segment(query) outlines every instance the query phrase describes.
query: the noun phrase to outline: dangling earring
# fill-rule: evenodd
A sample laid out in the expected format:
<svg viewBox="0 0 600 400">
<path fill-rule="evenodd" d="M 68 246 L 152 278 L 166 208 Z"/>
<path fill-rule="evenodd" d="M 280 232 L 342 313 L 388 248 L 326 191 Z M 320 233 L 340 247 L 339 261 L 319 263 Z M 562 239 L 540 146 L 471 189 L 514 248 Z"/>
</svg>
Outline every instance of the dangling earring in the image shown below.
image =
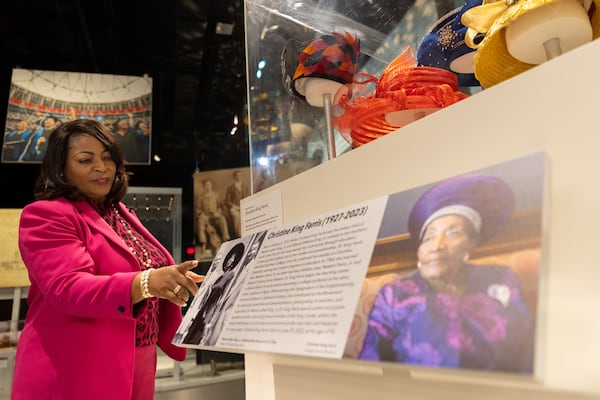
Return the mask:
<svg viewBox="0 0 600 400">
<path fill-rule="evenodd" d="M 417 264 L 417 268 L 420 269 L 421 269 L 422 265 L 420 261 L 418 261 Z"/>
<path fill-rule="evenodd" d="M 465 263 L 469 261 L 470 257 L 470 254 L 467 252 L 463 257 L 463 262 L 465 262 Z"/>
</svg>

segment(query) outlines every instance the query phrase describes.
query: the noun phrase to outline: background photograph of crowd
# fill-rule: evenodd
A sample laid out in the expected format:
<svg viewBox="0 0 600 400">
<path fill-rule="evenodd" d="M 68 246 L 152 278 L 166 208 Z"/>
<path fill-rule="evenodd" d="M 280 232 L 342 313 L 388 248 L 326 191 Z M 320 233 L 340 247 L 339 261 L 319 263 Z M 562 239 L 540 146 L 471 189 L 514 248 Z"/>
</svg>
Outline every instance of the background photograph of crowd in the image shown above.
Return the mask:
<svg viewBox="0 0 600 400">
<path fill-rule="evenodd" d="M 152 79 L 147 77 L 27 70 L 15 69 L 12 76 L 3 141 L 1 161 L 7 163 L 39 163 L 43 157 L 49 135 L 61 124 L 70 120 L 86 118 L 96 119 L 109 127 L 122 147 L 129 164 L 150 164 L 151 136 Z"/>
</svg>

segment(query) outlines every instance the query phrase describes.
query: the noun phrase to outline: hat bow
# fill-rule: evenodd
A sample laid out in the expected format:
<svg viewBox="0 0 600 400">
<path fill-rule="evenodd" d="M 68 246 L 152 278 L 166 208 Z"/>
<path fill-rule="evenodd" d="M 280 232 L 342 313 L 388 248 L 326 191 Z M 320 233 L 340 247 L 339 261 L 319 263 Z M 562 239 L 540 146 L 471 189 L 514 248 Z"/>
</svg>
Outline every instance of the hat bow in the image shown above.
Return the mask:
<svg viewBox="0 0 600 400">
<path fill-rule="evenodd" d="M 518 0 L 485 0 L 482 5 L 471 8 L 464 13 L 461 18 L 461 23 L 467 27 L 467 31 L 465 35 L 465 42 L 467 46 L 474 49 L 478 48 L 479 44 L 475 43 L 475 39 L 478 34 L 484 34 L 488 32 L 494 23 L 507 8 L 517 3 Z"/>
</svg>

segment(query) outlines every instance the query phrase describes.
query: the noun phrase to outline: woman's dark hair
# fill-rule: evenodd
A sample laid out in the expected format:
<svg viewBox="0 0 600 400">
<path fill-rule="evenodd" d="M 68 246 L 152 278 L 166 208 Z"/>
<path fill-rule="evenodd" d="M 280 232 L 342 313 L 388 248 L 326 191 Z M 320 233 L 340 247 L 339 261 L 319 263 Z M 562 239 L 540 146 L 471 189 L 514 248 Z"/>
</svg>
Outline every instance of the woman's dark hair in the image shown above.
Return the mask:
<svg viewBox="0 0 600 400">
<path fill-rule="evenodd" d="M 62 124 L 50 134 L 46 151 L 42 160 L 41 170 L 34 187 L 34 197 L 38 200 L 63 197 L 73 201 L 86 199 L 74 186 L 65 181 L 64 172 L 71 139 L 83 135 L 88 135 L 100 141 L 105 148 L 110 153 L 111 159 L 116 163 L 116 173 L 112 188 L 106 197 L 107 204 L 120 201 L 125 196 L 128 185 L 129 173 L 126 171 L 123 152 L 119 144 L 115 139 L 111 131 L 104 125 L 97 121 L 89 119 L 79 119 Z"/>
</svg>

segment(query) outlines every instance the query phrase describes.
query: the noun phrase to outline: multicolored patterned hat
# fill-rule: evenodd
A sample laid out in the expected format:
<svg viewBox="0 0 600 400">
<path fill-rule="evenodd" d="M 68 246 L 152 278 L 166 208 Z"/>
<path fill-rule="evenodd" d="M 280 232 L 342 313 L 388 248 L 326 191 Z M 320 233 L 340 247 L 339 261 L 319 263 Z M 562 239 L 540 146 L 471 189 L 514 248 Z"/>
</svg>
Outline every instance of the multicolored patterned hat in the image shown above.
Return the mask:
<svg viewBox="0 0 600 400">
<path fill-rule="evenodd" d="M 515 201 L 513 192 L 506 182 L 497 177 L 479 174 L 468 174 L 445 180 L 429 189 L 417 200 L 410 213 L 408 223 L 408 228 L 412 238 L 419 242 L 423 233 L 430 222 L 439 217 L 452 214 L 462 216 L 468 219 L 479 233 L 482 241 L 486 241 L 503 229 L 509 222 L 512 216 Z"/>
<path fill-rule="evenodd" d="M 463 87 L 472 86 L 480 86 L 473 72 L 474 68 L 473 58 L 475 50 L 467 46 L 464 39 L 467 28 L 462 24 L 461 19 L 464 12 L 469 9 L 482 3 L 482 0 L 467 0 L 464 5 L 449 12 L 440 18 L 434 25 L 429 33 L 424 36 L 417 50 L 416 55 L 417 65 L 435 67 L 445 69 L 454 72 L 458 78 L 458 84 Z"/>
<path fill-rule="evenodd" d="M 325 35 L 314 41 L 306 47 L 298 58 L 298 65 L 292 79 L 292 92 L 305 99 L 306 91 L 307 78 L 319 78 L 333 81 L 341 84 L 351 83 L 355 72 L 360 52 L 360 42 L 357 36 L 353 36 L 347 32 L 341 34 L 334 32 L 333 33 Z"/>
</svg>

